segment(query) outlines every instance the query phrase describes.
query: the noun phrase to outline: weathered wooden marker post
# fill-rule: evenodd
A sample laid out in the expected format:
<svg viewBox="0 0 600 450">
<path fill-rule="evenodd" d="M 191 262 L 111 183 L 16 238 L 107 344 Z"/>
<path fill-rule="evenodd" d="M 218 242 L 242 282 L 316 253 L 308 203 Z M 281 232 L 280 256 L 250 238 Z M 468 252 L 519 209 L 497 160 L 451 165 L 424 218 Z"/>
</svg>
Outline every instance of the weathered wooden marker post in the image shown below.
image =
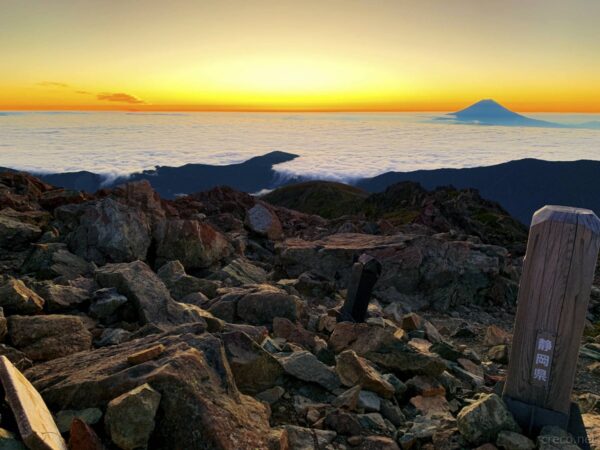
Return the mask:
<svg viewBox="0 0 600 450">
<path fill-rule="evenodd" d="M 347 292 L 346 300 L 341 310 L 339 321 L 343 321 L 364 322 L 373 288 L 379 277 L 382 270 L 382 266 L 380 262 L 374 258 L 366 254 L 362 254 L 352 268 L 352 273 Z"/>
<path fill-rule="evenodd" d="M 600 219 L 590 210 L 556 206 L 545 206 L 534 214 L 530 228 L 526 254 L 518 295 L 518 305 L 509 367 L 503 394 L 505 401 L 519 423 L 526 432 L 535 433 L 544 425 L 556 425 L 580 435 L 582 425 L 579 410 L 571 401 L 571 394 L 577 367 L 577 360 L 600 243 Z"/>
</svg>

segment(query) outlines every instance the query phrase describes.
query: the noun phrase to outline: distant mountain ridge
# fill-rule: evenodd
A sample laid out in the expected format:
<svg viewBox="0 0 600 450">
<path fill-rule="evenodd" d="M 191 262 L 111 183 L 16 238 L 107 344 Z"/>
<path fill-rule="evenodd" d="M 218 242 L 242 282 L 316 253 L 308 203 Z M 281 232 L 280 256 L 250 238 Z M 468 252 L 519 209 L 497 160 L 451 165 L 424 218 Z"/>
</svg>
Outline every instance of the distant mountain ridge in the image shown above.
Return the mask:
<svg viewBox="0 0 600 450">
<path fill-rule="evenodd" d="M 549 161 L 534 159 L 522 159 L 491 166 L 459 169 L 445 169 L 423 170 L 408 172 L 389 172 L 370 178 L 359 180 L 355 185 L 370 192 L 381 192 L 388 186 L 401 181 L 409 181 L 418 182 L 427 189 L 451 185 L 457 188 L 473 188 L 478 189 L 483 198 L 499 202 L 512 216 L 529 225 L 533 212 L 545 205 L 554 204 L 586 208 L 600 214 L 600 161 L 585 160 L 573 161 Z"/>
<path fill-rule="evenodd" d="M 450 118 L 461 123 L 465 123 L 486 125 L 507 126 L 538 127 L 564 128 L 569 126 L 552 122 L 533 119 L 514 112 L 501 105 L 493 99 L 484 99 L 466 108 L 456 112 L 448 114 L 447 117 L 437 118 L 440 120 L 447 120 Z"/>
<path fill-rule="evenodd" d="M 237 190 L 253 193 L 263 189 L 271 189 L 280 184 L 280 174 L 272 168 L 275 165 L 295 159 L 298 155 L 279 151 L 275 151 L 255 157 L 241 163 L 225 165 L 189 164 L 177 167 L 165 166 L 158 166 L 154 169 L 134 173 L 129 176 L 109 180 L 104 176 L 86 171 L 49 174 L 32 172 L 37 177 L 50 184 L 61 187 L 93 193 L 100 189 L 112 187 L 126 182 L 148 180 L 162 197 L 172 199 L 178 195 L 207 190 L 219 185 L 227 185 Z M 14 169 L 0 167 L 0 171 L 14 171 Z"/>
<path fill-rule="evenodd" d="M 534 211 L 547 204 L 557 204 L 591 209 L 600 214 L 600 161 L 583 160 L 558 162 L 532 159 L 523 159 L 491 166 L 459 169 L 440 169 L 405 172 L 391 172 L 357 180 L 353 185 L 370 192 L 382 192 L 389 186 L 402 181 L 413 181 L 430 190 L 442 186 L 479 189 L 482 197 L 499 203 L 513 216 L 525 224 L 529 223 Z M 84 171 L 58 174 L 34 174 L 46 182 L 58 186 L 92 193 L 101 188 L 114 186 L 129 181 L 148 180 L 162 197 L 173 198 L 178 195 L 209 190 L 213 187 L 227 185 L 237 190 L 254 193 L 296 183 L 309 181 L 308 177 L 285 178 L 273 167 L 277 164 L 295 159 L 298 155 L 282 152 L 272 152 L 241 163 L 222 166 L 190 164 L 179 167 L 158 167 L 152 170 L 137 173 L 108 182 L 102 175 Z M 347 191 L 350 202 L 353 194 Z M 0 172 L 13 170 L 0 168 Z"/>
</svg>

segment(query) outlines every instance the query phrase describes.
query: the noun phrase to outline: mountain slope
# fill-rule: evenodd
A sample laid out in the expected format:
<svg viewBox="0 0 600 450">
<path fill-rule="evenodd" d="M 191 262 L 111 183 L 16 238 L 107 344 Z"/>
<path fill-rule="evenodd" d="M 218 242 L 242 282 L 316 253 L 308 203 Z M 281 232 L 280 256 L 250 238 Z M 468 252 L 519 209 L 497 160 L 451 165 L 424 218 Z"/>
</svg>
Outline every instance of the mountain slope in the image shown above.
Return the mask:
<svg viewBox="0 0 600 450">
<path fill-rule="evenodd" d="M 361 189 L 341 183 L 325 181 L 309 181 L 281 187 L 263 196 L 262 199 L 270 203 L 309 214 L 315 214 L 329 219 L 359 212 L 362 202 L 370 195 Z"/>
</svg>

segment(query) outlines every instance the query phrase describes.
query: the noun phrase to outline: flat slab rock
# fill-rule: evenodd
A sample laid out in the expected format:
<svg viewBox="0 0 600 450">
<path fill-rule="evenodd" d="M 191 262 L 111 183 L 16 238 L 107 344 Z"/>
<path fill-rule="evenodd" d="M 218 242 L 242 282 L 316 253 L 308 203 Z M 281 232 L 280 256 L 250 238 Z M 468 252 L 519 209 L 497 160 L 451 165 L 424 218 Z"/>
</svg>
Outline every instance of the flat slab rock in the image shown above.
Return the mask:
<svg viewBox="0 0 600 450">
<path fill-rule="evenodd" d="M 67 446 L 60 433 L 51 414 L 46 406 L 44 401 L 38 392 L 18 369 L 4 356 L 0 356 L 0 379 L 6 394 L 6 398 L 16 418 L 21 436 L 28 448 L 34 450 L 67 450 Z"/>
</svg>

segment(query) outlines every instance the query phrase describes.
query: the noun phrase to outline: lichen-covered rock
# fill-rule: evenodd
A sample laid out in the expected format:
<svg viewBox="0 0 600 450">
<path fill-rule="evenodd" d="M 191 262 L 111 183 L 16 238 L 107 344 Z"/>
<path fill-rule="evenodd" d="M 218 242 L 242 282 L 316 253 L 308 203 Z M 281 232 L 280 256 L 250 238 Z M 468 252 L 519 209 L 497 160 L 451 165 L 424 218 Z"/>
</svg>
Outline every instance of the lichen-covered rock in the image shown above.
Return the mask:
<svg viewBox="0 0 600 450">
<path fill-rule="evenodd" d="M 8 318 L 8 338 L 13 345 L 34 361 L 46 361 L 90 349 L 92 342 L 92 336 L 79 317 L 62 315 L 28 316 L 15 315 Z"/>
<path fill-rule="evenodd" d="M 144 384 L 110 401 L 106 409 L 105 424 L 112 441 L 122 450 L 133 450 L 141 448 L 146 448 L 152 432 L 155 426 L 155 415 L 159 406 L 161 395 L 148 384 Z"/>
<path fill-rule="evenodd" d="M 494 394 L 481 395 L 482 396 L 476 401 L 462 409 L 457 416 L 457 424 L 459 432 L 472 444 L 477 445 L 489 442 L 495 442 L 500 431 L 509 431 L 520 432 L 519 427 L 504 403 L 498 395 Z"/>
</svg>

